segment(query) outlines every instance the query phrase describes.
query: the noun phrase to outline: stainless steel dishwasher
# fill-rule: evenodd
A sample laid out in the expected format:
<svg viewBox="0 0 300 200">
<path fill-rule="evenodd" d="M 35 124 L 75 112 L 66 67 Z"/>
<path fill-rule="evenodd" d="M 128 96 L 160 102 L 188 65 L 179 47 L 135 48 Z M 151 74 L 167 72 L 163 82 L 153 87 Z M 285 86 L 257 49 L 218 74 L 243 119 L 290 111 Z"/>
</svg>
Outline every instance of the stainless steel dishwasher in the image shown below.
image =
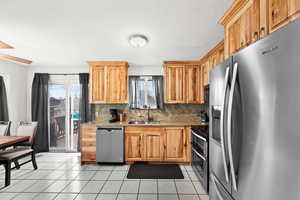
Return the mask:
<svg viewBox="0 0 300 200">
<path fill-rule="evenodd" d="M 96 136 L 96 161 L 100 163 L 123 163 L 124 161 L 124 134 L 123 127 L 97 127 Z"/>
</svg>

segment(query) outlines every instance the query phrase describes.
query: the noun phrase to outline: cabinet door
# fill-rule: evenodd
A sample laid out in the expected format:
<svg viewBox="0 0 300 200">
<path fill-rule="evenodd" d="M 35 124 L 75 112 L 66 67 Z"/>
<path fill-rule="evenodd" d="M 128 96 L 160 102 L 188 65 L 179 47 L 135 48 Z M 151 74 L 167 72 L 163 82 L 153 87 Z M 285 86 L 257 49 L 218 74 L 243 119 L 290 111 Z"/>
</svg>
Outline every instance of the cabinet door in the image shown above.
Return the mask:
<svg viewBox="0 0 300 200">
<path fill-rule="evenodd" d="M 229 56 L 230 56 L 241 49 L 243 42 L 241 40 L 241 26 L 242 18 L 238 18 L 233 24 L 228 27 L 228 31 L 229 49 Z"/>
<path fill-rule="evenodd" d="M 219 63 L 217 64 L 223 63 L 224 59 L 225 59 L 224 54 L 224 47 L 220 49 L 219 52 Z"/>
<path fill-rule="evenodd" d="M 250 25 L 249 29 L 251 34 L 250 44 L 255 42 L 261 38 L 265 36 L 266 32 L 266 28 L 264 26 L 260 31 L 260 2 L 259 0 L 255 0 L 249 9 L 250 13 L 251 19 L 249 23 Z"/>
<path fill-rule="evenodd" d="M 188 65 L 190 66 L 186 66 L 185 71 L 186 69 L 186 103 L 201 103 L 201 97 L 202 93 L 201 88 L 201 69 L 200 65 Z"/>
<path fill-rule="evenodd" d="M 93 127 L 82 126 L 80 132 L 81 132 L 80 137 L 80 144 L 81 158 L 81 162 L 84 163 L 92 163 L 96 162 L 96 129 L 97 128 Z"/>
<path fill-rule="evenodd" d="M 165 82 L 164 80 L 165 86 L 165 103 L 185 103 L 185 69 L 184 65 L 175 65 L 169 66 L 171 65 L 166 65 L 164 70 L 165 76 Z"/>
<path fill-rule="evenodd" d="M 163 161 L 164 149 L 163 141 L 162 132 L 153 130 L 154 131 L 144 133 L 145 151 L 145 160 L 150 161 Z"/>
<path fill-rule="evenodd" d="M 139 161 L 143 160 L 143 133 L 130 132 L 126 132 L 125 135 L 125 160 L 128 161 Z"/>
<path fill-rule="evenodd" d="M 209 84 L 209 71 L 210 69 L 209 64 L 209 60 L 205 61 L 202 65 L 203 73 L 203 85 L 205 86 Z"/>
<path fill-rule="evenodd" d="M 251 39 L 252 41 L 251 34 L 251 9 L 249 8 L 241 15 L 240 22 L 240 43 L 239 47 L 240 46 L 239 50 L 240 50 L 246 47 L 251 44 Z M 259 24 L 259 21 L 257 21 L 256 24 Z"/>
<path fill-rule="evenodd" d="M 219 61 L 219 57 L 218 52 L 216 52 L 210 56 L 209 60 L 210 70 L 217 66 L 219 62 L 218 59 Z"/>
<path fill-rule="evenodd" d="M 107 95 L 106 102 L 109 103 L 126 103 L 127 101 L 127 67 L 117 66 L 109 66 L 107 69 L 107 83 L 106 88 L 107 86 L 107 90 L 106 97 Z"/>
<path fill-rule="evenodd" d="M 169 128 L 165 128 L 165 146 L 166 144 L 165 153 L 165 160 L 167 161 L 180 162 L 185 162 L 187 159 L 187 139 L 185 129 L 184 127 L 167 127 Z"/>
<path fill-rule="evenodd" d="M 289 15 L 292 19 L 293 20 L 297 18 L 299 18 L 300 14 L 300 1 L 298 0 L 289 0 L 290 2 Z"/>
<path fill-rule="evenodd" d="M 288 1 L 290 0 L 269 0 L 269 21 L 270 31 L 273 31 L 285 24 L 287 22 L 289 14 L 288 9 Z"/>
<path fill-rule="evenodd" d="M 106 71 L 104 66 L 92 66 L 94 67 L 90 67 L 90 81 L 91 85 L 90 90 L 90 102 L 93 103 L 105 103 L 106 99 Z"/>
</svg>

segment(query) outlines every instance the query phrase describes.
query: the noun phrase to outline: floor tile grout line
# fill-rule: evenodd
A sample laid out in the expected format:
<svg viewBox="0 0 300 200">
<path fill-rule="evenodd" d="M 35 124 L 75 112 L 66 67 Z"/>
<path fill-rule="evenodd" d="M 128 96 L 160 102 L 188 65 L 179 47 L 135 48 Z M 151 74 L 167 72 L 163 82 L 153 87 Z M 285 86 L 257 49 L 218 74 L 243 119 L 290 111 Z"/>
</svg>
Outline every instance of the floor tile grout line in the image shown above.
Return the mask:
<svg viewBox="0 0 300 200">
<path fill-rule="evenodd" d="M 156 179 L 157 189 L 157 199 L 159 200 L 159 186 L 158 183 L 159 185 L 158 179 Z"/>
<path fill-rule="evenodd" d="M 198 197 L 198 199 L 200 199 L 201 200 L 197 189 L 193 181 L 190 176 L 190 175 L 187 171 L 187 175 L 189 176 L 190 181 L 192 184 L 195 190 Z"/>
<path fill-rule="evenodd" d="M 139 183 L 137 194 L 136 200 L 140 199 L 139 198 L 140 187 L 141 183 L 141 179 L 140 178 Z"/>
<path fill-rule="evenodd" d="M 177 195 L 178 199 L 179 200 L 180 199 L 179 195 L 178 190 L 175 179 L 174 178 L 174 183 Z"/>
</svg>

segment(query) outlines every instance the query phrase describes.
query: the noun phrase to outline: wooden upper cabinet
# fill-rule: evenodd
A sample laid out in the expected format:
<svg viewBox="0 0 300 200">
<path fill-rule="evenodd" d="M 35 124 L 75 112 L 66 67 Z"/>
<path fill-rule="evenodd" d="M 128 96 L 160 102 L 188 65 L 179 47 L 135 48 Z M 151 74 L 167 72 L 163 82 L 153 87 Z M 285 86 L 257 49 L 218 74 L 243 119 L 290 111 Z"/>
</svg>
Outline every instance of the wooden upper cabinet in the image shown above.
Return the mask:
<svg viewBox="0 0 300 200">
<path fill-rule="evenodd" d="M 289 12 L 290 10 L 289 16 L 292 17 L 292 21 L 295 17 L 295 19 L 300 17 L 300 1 L 298 0 L 290 0 L 290 7 Z"/>
<path fill-rule="evenodd" d="M 225 32 L 224 47 L 224 51 L 225 59 L 227 58 L 236 52 L 246 47 L 252 43 L 262 38 L 268 34 L 267 17 L 267 1 L 263 0 L 236 0 L 230 8 L 220 20 L 219 23 L 224 25 Z"/>
<path fill-rule="evenodd" d="M 286 23 L 289 16 L 289 11 L 288 6 L 289 0 L 269 0 L 269 26 L 271 31 L 275 30 L 280 27 Z"/>
<path fill-rule="evenodd" d="M 107 68 L 107 95 L 107 101 L 111 103 L 126 103 L 127 101 L 127 76 L 128 78 L 127 67 L 125 66 L 120 65 L 118 66 L 111 66 Z"/>
<path fill-rule="evenodd" d="M 201 71 L 201 67 L 198 65 L 189 65 L 185 67 L 186 77 L 186 103 L 202 103 L 201 100 L 202 91 L 201 84 L 202 78 Z"/>
<path fill-rule="evenodd" d="M 179 103 L 189 103 L 197 104 L 204 103 L 201 101 L 202 91 L 201 89 L 202 85 L 202 78 L 201 63 L 198 61 L 165 61 L 164 64 L 164 83 L 165 103 L 171 103 L 169 104 Z"/>
<path fill-rule="evenodd" d="M 184 127 L 167 127 L 169 128 L 165 128 L 165 143 L 166 147 L 165 156 L 166 161 L 179 162 L 184 162 L 186 161 L 188 156 L 187 153 L 188 143 L 186 135 L 186 132 Z"/>
<path fill-rule="evenodd" d="M 128 102 L 127 98 L 128 70 L 128 62 L 89 62 L 90 68 L 90 103 L 103 103 L 120 104 Z"/>
<path fill-rule="evenodd" d="M 207 59 L 202 63 L 203 77 L 203 85 L 205 86 L 209 84 L 209 70 L 210 72 L 209 60 Z"/>
<path fill-rule="evenodd" d="M 298 0 L 269 0 L 269 28 L 271 33 L 279 28 L 280 28 L 294 20 L 300 17 L 300 1 Z"/>
<path fill-rule="evenodd" d="M 185 69 L 184 65 L 170 64 L 165 64 L 164 67 L 164 71 L 165 99 L 165 103 L 185 103 Z"/>
<path fill-rule="evenodd" d="M 106 79 L 106 71 L 104 66 L 100 66 L 96 65 L 94 66 L 90 66 L 90 102 L 93 103 L 105 103 L 106 101 L 106 89 L 105 85 Z"/>
</svg>

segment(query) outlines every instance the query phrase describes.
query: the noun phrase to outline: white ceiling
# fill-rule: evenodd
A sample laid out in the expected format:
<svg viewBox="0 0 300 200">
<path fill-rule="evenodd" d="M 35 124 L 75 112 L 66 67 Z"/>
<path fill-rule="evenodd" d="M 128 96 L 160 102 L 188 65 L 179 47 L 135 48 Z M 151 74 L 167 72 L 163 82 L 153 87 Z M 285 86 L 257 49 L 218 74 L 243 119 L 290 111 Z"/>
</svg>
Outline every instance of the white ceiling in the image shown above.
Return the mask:
<svg viewBox="0 0 300 200">
<path fill-rule="evenodd" d="M 86 60 L 125 60 L 134 65 L 152 66 L 159 65 L 165 60 L 197 60 L 223 38 L 223 27 L 216 23 L 234 0 L 0 0 L 0 39 L 14 46 L 17 49 L 1 50 L 1 52 L 21 57 L 32 59 L 36 66 L 73 66 L 86 65 Z M 136 33 L 145 34 L 150 40 L 148 46 L 141 48 L 134 48 L 128 45 L 128 36 Z"/>
</svg>

